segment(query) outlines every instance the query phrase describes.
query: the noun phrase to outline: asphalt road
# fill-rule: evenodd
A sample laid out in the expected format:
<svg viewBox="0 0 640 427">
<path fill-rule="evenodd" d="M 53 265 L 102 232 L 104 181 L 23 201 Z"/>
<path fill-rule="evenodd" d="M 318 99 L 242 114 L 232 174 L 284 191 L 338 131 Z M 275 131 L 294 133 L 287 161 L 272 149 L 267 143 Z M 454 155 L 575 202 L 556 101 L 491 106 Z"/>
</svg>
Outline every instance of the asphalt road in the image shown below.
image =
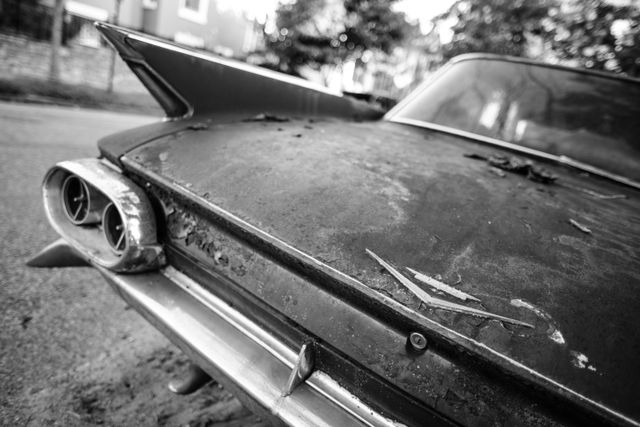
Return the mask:
<svg viewBox="0 0 640 427">
<path fill-rule="evenodd" d="M 44 216 L 39 185 L 48 168 L 59 160 L 97 156 L 96 140 L 104 135 L 157 120 L 157 118 L 69 108 L 0 103 L 0 268 L 0 425 L 199 425 L 203 426 L 260 425 L 261 421 L 244 409 L 236 399 L 214 383 L 188 397 L 173 396 L 166 388 L 167 382 L 184 368 L 186 357 L 117 297 L 94 270 L 87 268 L 55 269 L 35 269 L 26 267 L 25 262 L 40 249 L 57 238 Z"/>
</svg>

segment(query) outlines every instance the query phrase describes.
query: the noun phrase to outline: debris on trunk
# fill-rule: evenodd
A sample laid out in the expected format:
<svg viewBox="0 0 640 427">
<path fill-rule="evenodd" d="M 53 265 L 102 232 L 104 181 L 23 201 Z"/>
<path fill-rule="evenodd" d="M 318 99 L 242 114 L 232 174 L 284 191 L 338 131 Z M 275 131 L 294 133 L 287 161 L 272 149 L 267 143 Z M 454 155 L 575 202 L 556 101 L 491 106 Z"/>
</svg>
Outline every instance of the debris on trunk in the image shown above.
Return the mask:
<svg viewBox="0 0 640 427">
<path fill-rule="evenodd" d="M 496 167 L 491 167 L 490 170 L 490 172 L 502 178 L 506 177 L 506 174 L 500 169 Z"/>
<path fill-rule="evenodd" d="M 594 197 L 605 200 L 616 199 L 625 199 L 629 198 L 625 195 L 623 194 L 613 194 L 609 195 L 599 194 L 595 194 Z"/>
<path fill-rule="evenodd" d="M 572 219 L 569 219 L 570 224 L 574 226 L 576 228 L 584 233 L 588 234 L 592 234 L 592 231 L 587 227 L 583 225 Z"/>
<path fill-rule="evenodd" d="M 530 160 L 523 160 L 514 156 L 509 157 L 502 155 L 493 155 L 487 160 L 490 165 L 501 169 L 507 171 L 526 176 L 529 180 L 546 184 L 553 183 L 558 177 L 536 165 Z"/>
<path fill-rule="evenodd" d="M 462 291 L 452 287 L 434 278 L 408 267 L 405 268 L 413 274 L 415 279 L 428 285 L 442 292 L 464 301 L 468 300 L 472 300 L 477 302 L 481 302 L 479 299 Z"/>
<path fill-rule="evenodd" d="M 454 303 L 434 297 L 433 297 L 398 271 L 395 267 L 385 261 L 368 249 L 365 249 L 366 253 L 379 263 L 385 269 L 410 291 L 429 307 L 446 310 L 483 318 L 498 320 L 507 323 L 526 327 L 534 329 L 533 325 L 517 320 L 496 314 L 473 308 Z"/>
<path fill-rule="evenodd" d="M 485 161 L 492 167 L 491 172 L 503 177 L 493 169 L 495 168 L 525 176 L 529 180 L 545 184 L 551 184 L 556 181 L 557 176 L 540 167 L 530 160 L 524 160 L 515 156 L 507 156 L 500 154 L 496 154 L 486 157 L 482 155 L 471 153 L 466 153 L 464 157 Z"/>
<path fill-rule="evenodd" d="M 568 188 L 582 192 L 596 199 L 606 200 L 617 199 L 626 199 L 629 197 L 624 194 L 603 194 L 589 189 L 571 185 L 565 183 L 564 186 Z"/>
<path fill-rule="evenodd" d="M 530 234 L 533 232 L 532 229 L 531 224 L 526 221 L 521 219 L 522 224 L 523 224 Z"/>
<path fill-rule="evenodd" d="M 462 277 L 459 273 L 455 273 L 457 274 L 457 279 L 455 283 L 452 285 L 458 285 L 462 283 Z"/>
<path fill-rule="evenodd" d="M 250 118 L 249 118 L 242 120 L 245 122 L 288 122 L 290 119 L 286 117 L 279 116 L 263 113 L 262 113 Z"/>
<path fill-rule="evenodd" d="M 209 128 L 209 125 L 205 123 L 195 123 L 188 126 L 188 129 L 193 130 L 205 130 Z"/>
<path fill-rule="evenodd" d="M 27 327 L 29 323 L 33 318 L 32 316 L 28 315 L 24 315 L 21 320 L 21 325 L 23 329 L 27 329 Z"/>
<path fill-rule="evenodd" d="M 464 156 L 465 157 L 473 159 L 487 161 L 488 159 L 487 157 L 474 153 L 465 153 Z"/>
</svg>

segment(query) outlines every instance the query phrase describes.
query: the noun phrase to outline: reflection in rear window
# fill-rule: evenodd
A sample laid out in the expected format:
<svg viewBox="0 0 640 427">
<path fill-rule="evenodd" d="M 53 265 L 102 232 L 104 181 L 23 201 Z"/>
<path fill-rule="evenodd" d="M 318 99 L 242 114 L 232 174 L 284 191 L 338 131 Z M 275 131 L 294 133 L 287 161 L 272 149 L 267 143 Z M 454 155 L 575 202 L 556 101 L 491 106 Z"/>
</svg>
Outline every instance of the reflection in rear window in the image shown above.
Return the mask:
<svg viewBox="0 0 640 427">
<path fill-rule="evenodd" d="M 454 64 L 423 89 L 397 112 L 395 116 L 432 123 L 507 141 L 556 155 L 563 155 L 638 180 L 640 176 L 640 82 L 535 65 L 489 59 L 467 59 Z"/>
</svg>

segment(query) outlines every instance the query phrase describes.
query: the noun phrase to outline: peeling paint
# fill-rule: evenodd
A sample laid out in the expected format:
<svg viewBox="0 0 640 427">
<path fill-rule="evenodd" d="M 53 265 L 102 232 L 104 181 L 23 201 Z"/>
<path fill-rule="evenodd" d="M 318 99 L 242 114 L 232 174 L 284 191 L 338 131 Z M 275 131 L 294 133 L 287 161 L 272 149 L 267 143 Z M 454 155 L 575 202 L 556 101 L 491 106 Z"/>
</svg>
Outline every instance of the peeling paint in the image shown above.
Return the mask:
<svg viewBox="0 0 640 427">
<path fill-rule="evenodd" d="M 167 230 L 170 238 L 174 240 L 183 242 L 186 247 L 193 246 L 195 247 L 213 261 L 213 264 L 224 268 L 228 268 L 239 277 L 243 276 L 247 273 L 247 269 L 239 259 L 230 259 L 229 255 L 225 253 L 225 248 L 223 243 L 224 239 L 216 233 L 210 225 L 199 217 L 187 211 L 181 206 L 172 201 L 170 198 L 161 192 L 156 193 L 163 204 L 167 223 Z"/>
<path fill-rule="evenodd" d="M 571 363 L 574 367 L 581 369 L 586 369 L 593 372 L 597 372 L 597 368 L 593 365 L 589 363 L 589 358 L 584 354 L 573 350 L 569 352 L 572 356 Z"/>
<path fill-rule="evenodd" d="M 564 345 L 566 342 L 562 334 L 559 330 L 554 330 L 549 336 L 551 340 L 561 345 Z"/>
<path fill-rule="evenodd" d="M 127 230 L 132 241 L 137 244 L 142 240 L 143 234 L 141 222 L 139 218 L 128 218 L 128 226 Z"/>
<path fill-rule="evenodd" d="M 510 302 L 512 306 L 520 308 L 524 308 L 531 311 L 548 324 L 546 335 L 554 342 L 559 345 L 565 345 L 566 341 L 563 335 L 556 325 L 551 316 L 547 313 L 541 309 L 521 299 L 512 299 Z"/>
</svg>

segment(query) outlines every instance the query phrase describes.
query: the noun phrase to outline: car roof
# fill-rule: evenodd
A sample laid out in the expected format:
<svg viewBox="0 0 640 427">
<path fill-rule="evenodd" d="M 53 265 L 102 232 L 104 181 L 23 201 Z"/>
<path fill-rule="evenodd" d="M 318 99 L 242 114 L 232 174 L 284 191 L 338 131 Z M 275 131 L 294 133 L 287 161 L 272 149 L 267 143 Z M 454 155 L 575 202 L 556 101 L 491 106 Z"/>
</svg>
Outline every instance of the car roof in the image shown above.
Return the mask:
<svg viewBox="0 0 640 427">
<path fill-rule="evenodd" d="M 606 71 L 596 70 L 585 68 L 574 67 L 566 65 L 545 62 L 527 58 L 487 53 L 469 53 L 459 55 L 448 61 L 447 65 L 470 60 L 492 60 L 516 63 L 531 65 L 536 66 L 586 74 L 607 78 L 640 84 L 640 79 L 623 74 Z"/>
</svg>

